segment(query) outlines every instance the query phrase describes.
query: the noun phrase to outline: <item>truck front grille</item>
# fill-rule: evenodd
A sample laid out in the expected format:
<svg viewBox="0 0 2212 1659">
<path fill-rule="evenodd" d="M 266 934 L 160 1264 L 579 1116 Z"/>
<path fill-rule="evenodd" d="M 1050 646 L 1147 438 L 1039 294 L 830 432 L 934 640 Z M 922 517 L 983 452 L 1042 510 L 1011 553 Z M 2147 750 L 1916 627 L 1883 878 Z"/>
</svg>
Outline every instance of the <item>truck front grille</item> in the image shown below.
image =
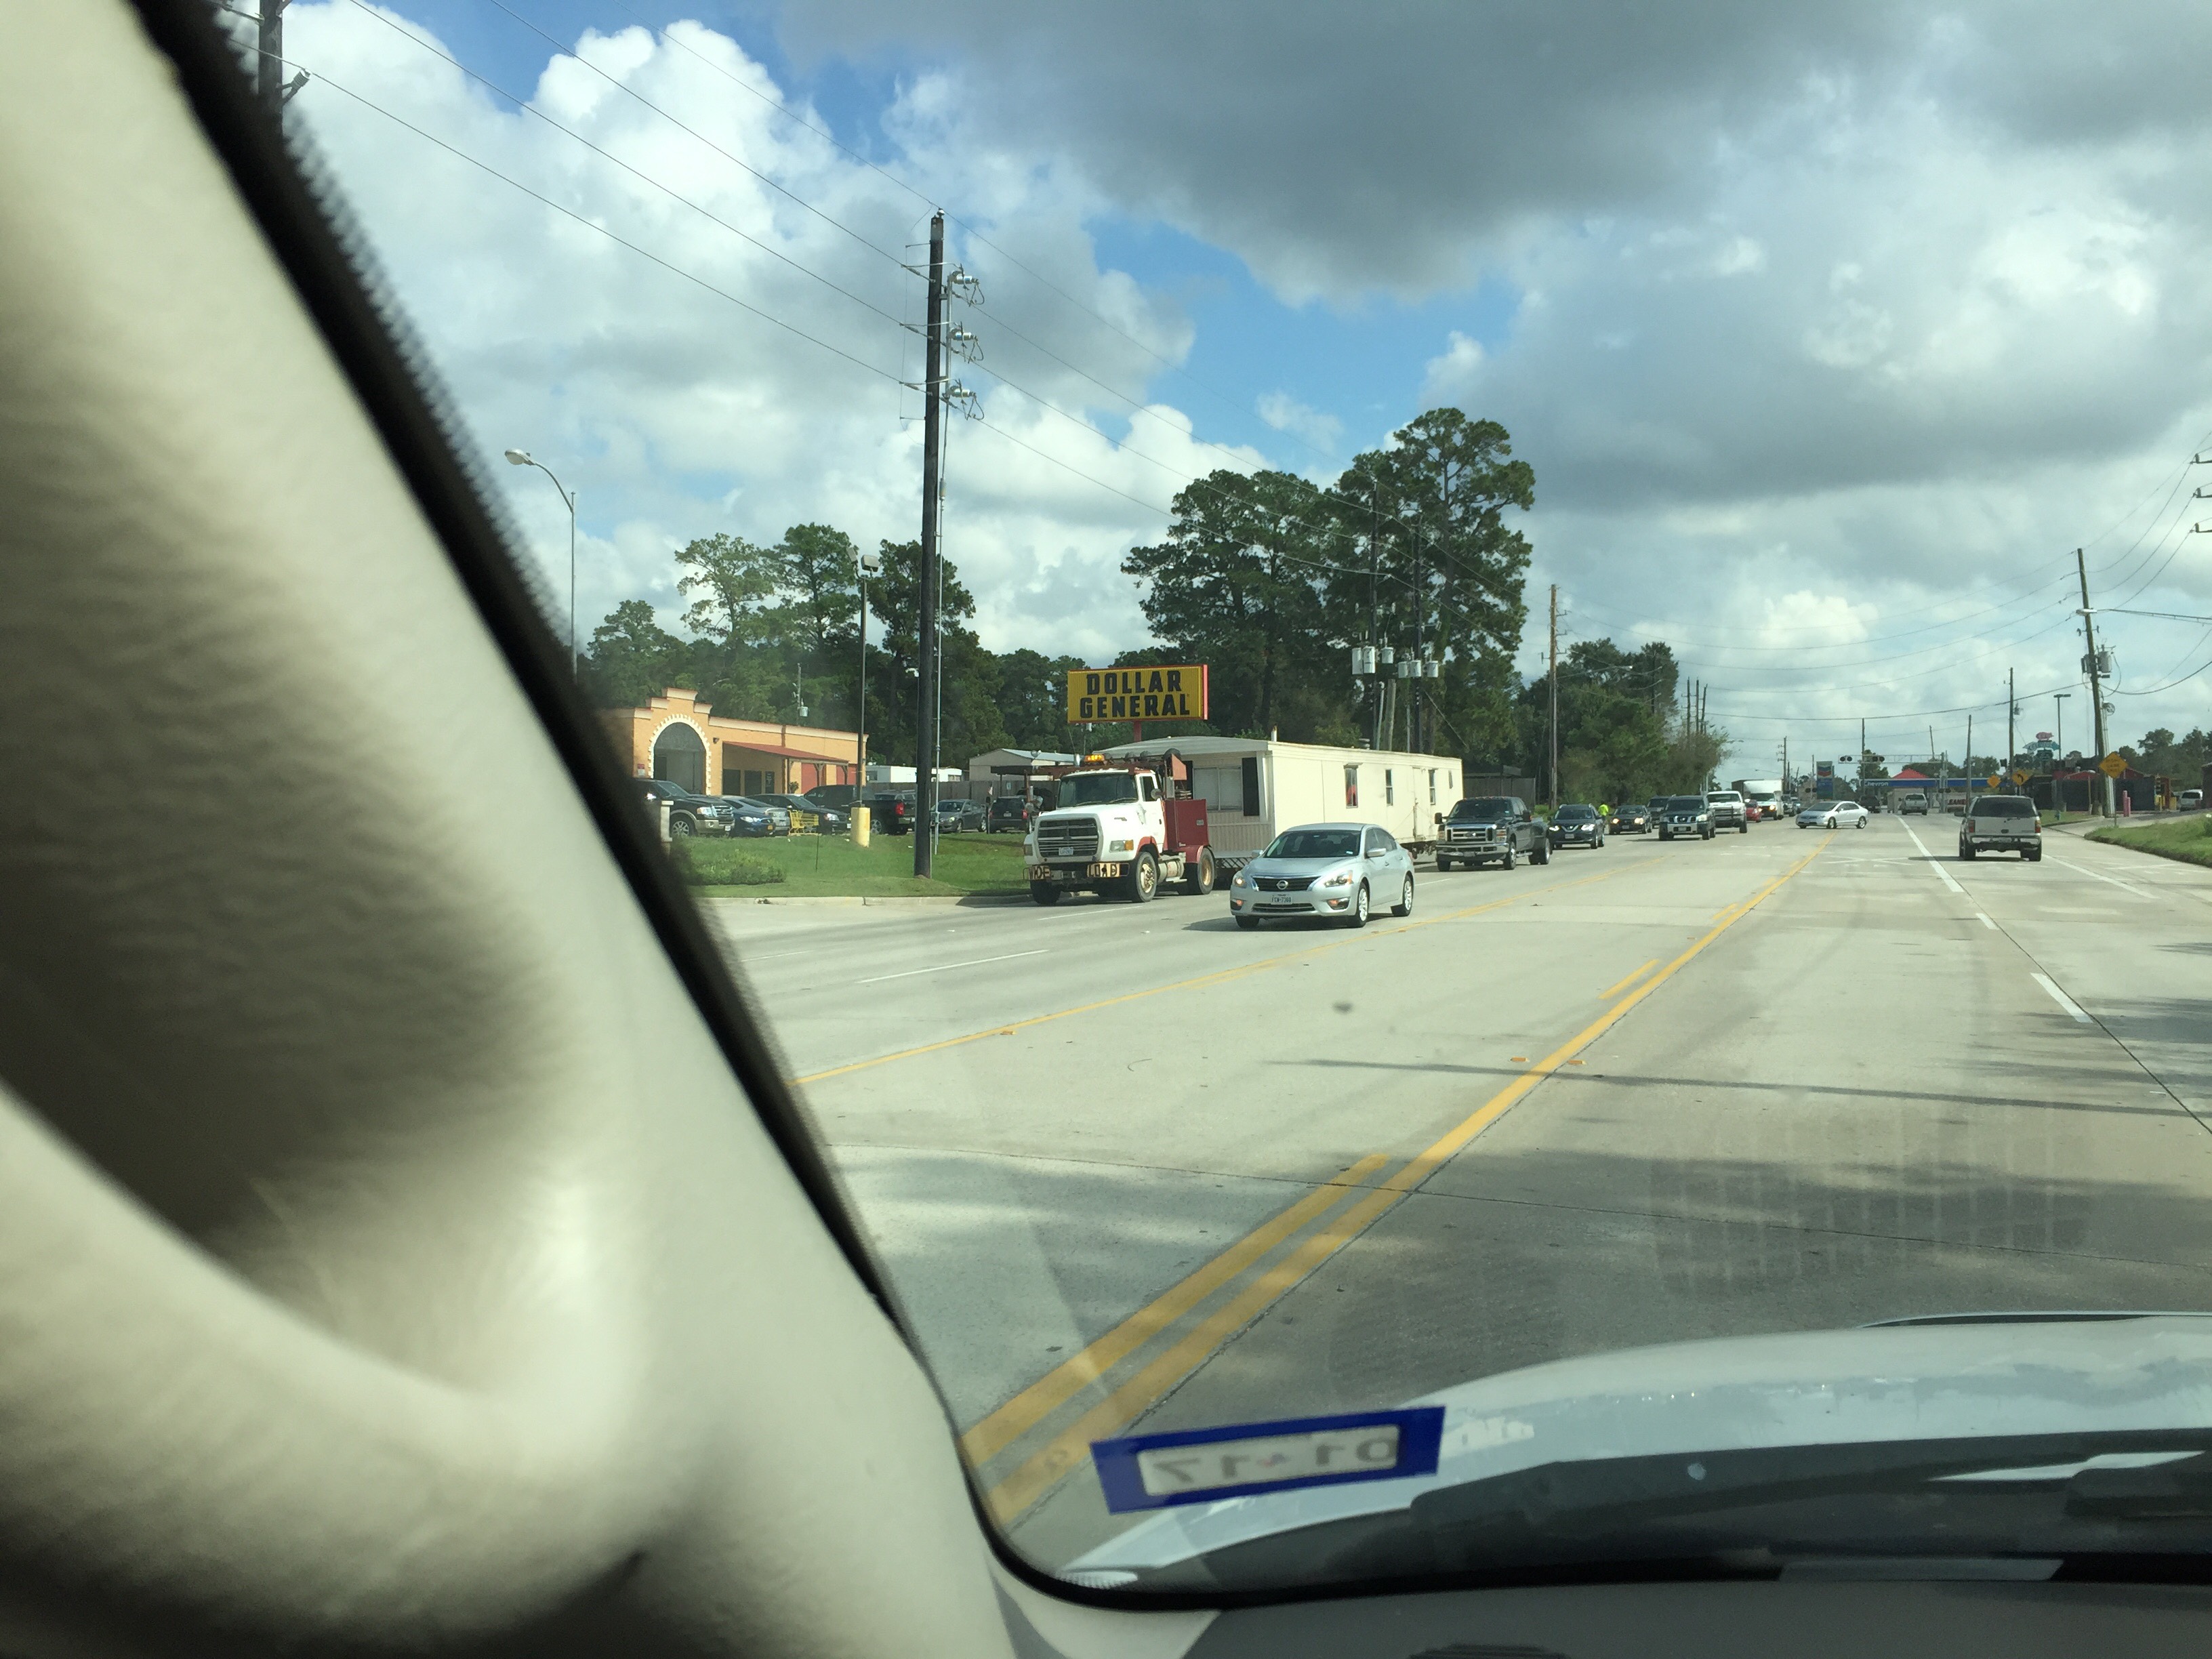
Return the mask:
<svg viewBox="0 0 2212 1659">
<path fill-rule="evenodd" d="M 1096 819 L 1087 817 L 1057 818 L 1048 817 L 1039 821 L 1037 841 L 1040 856 L 1048 859 L 1080 859 L 1087 861 L 1097 859 L 1100 840 Z"/>
</svg>

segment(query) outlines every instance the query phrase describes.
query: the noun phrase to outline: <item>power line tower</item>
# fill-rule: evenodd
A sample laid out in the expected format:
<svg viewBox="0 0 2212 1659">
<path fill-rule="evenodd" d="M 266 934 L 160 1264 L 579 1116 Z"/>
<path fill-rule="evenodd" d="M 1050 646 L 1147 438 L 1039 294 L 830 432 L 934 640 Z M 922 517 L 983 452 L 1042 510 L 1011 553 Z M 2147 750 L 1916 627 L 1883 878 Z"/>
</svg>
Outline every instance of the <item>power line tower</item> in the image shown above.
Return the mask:
<svg viewBox="0 0 2212 1659">
<path fill-rule="evenodd" d="M 940 478 L 944 445 L 942 389 L 944 381 L 945 296 L 944 258 L 945 219 L 941 211 L 933 215 L 930 231 L 924 380 L 924 463 L 920 557 L 917 573 L 919 610 L 917 636 L 919 669 L 915 847 L 915 875 L 924 878 L 933 875 L 936 820 L 936 775 L 939 744 L 937 682 L 942 666 L 938 619 L 938 580 Z"/>
</svg>

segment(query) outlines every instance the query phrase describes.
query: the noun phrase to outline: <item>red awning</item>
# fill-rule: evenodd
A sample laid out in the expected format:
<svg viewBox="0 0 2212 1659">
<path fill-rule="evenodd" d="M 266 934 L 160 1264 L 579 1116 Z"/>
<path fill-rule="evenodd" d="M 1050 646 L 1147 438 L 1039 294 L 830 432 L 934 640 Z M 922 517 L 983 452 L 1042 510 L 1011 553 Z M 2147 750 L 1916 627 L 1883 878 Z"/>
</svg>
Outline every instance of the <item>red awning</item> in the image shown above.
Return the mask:
<svg viewBox="0 0 2212 1659">
<path fill-rule="evenodd" d="M 836 755 L 799 750 L 769 744 L 750 742 L 734 738 L 720 738 L 720 742 L 726 747 L 737 749 L 746 752 L 793 759 L 824 764 L 851 765 L 856 763 L 849 758 Z"/>
</svg>

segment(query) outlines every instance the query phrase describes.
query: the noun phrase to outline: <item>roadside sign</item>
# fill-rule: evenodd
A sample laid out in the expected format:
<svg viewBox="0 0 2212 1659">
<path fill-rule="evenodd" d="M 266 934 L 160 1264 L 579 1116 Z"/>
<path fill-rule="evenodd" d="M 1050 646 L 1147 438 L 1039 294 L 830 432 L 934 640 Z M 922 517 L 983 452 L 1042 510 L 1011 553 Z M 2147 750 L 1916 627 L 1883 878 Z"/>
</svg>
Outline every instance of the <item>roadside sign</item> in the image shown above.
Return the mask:
<svg viewBox="0 0 2212 1659">
<path fill-rule="evenodd" d="M 1990 775 L 1986 781 L 1988 787 L 1994 789 L 2002 786 L 2003 780 L 2000 775 Z"/>
<path fill-rule="evenodd" d="M 2030 775 L 2026 769 L 2018 769 L 2012 774 L 2012 781 L 2014 785 L 2024 786 L 2030 781 Z"/>
<path fill-rule="evenodd" d="M 1181 665 L 1073 671 L 1067 674 L 1066 718 L 1070 723 L 1180 719 L 1203 720 L 1209 716 L 1208 675 L 1206 665 Z"/>
<path fill-rule="evenodd" d="M 2127 763 L 2122 756 L 2115 753 L 2106 756 L 2099 763 L 2099 769 L 2108 777 L 2117 779 L 2127 770 Z"/>
</svg>

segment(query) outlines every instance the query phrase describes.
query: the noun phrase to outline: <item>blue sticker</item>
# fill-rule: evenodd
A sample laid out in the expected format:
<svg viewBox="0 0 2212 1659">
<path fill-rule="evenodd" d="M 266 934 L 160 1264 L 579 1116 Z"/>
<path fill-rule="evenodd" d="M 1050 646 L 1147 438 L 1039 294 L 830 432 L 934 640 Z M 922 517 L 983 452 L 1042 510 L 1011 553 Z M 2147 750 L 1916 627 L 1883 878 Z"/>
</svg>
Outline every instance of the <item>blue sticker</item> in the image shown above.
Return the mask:
<svg viewBox="0 0 2212 1659">
<path fill-rule="evenodd" d="M 1433 1406 L 1231 1425 L 1093 1442 L 1091 1453 L 1109 1511 L 1126 1512 L 1317 1486 L 1433 1474 L 1437 1469 L 1444 1407 Z"/>
</svg>

